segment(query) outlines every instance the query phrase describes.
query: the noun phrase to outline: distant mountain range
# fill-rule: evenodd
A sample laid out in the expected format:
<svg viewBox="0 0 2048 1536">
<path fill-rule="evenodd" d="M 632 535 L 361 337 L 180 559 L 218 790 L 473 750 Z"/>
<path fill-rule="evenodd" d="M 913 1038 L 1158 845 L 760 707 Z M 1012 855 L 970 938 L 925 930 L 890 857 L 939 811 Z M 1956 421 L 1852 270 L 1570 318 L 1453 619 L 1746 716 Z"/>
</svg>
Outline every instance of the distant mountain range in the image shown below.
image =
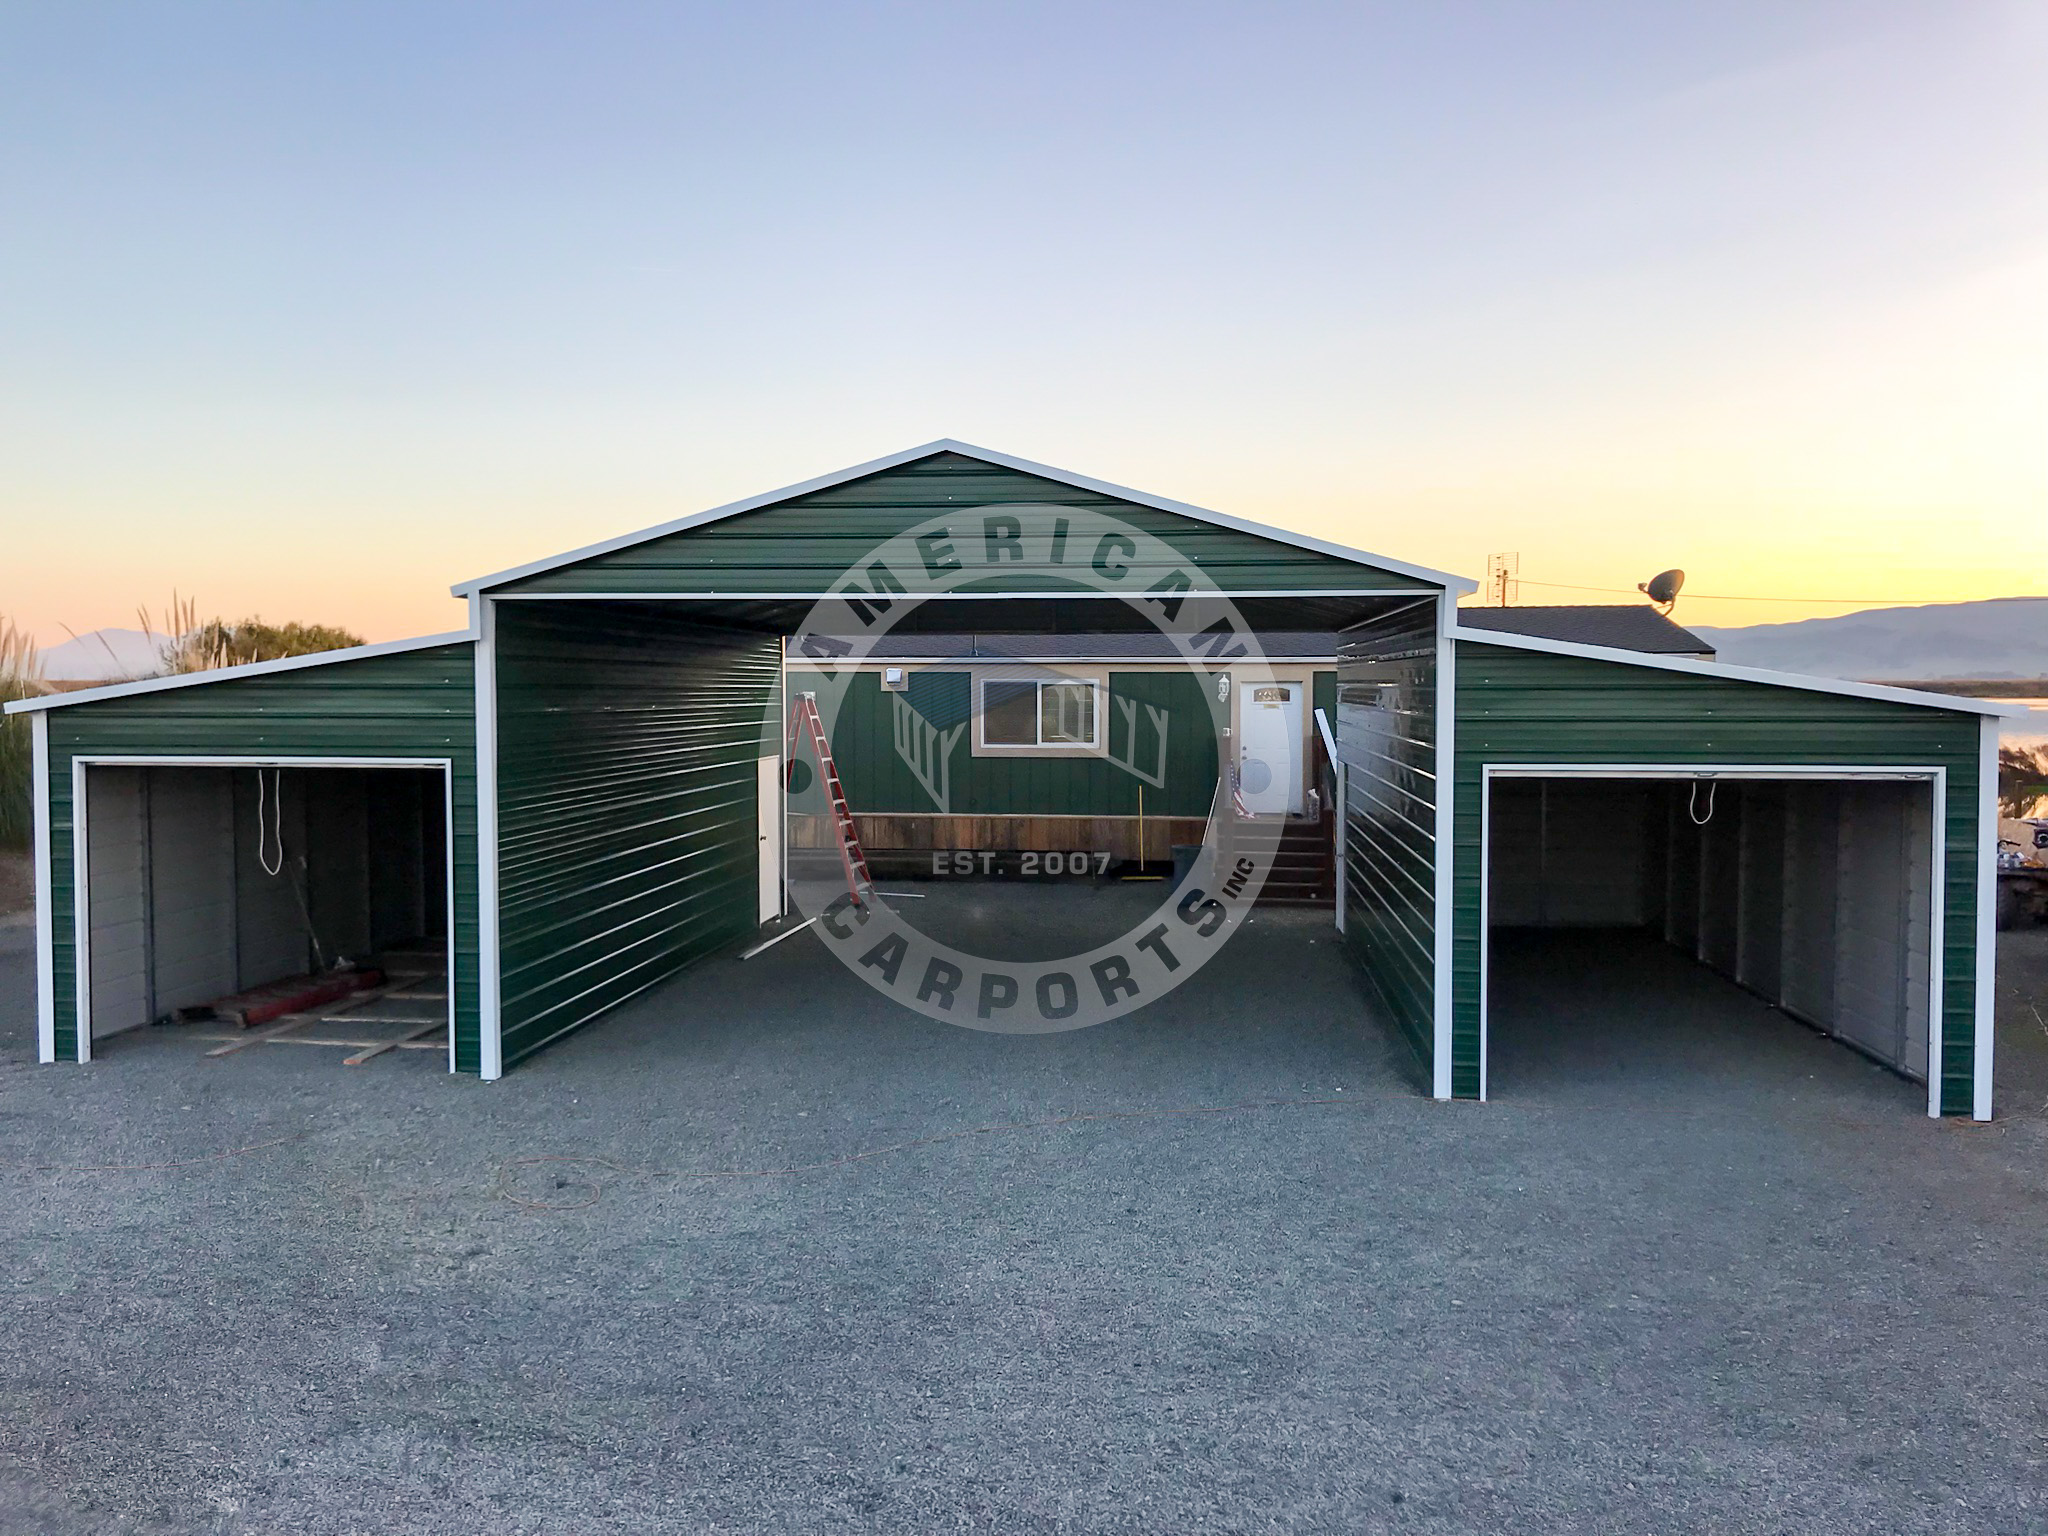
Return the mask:
<svg viewBox="0 0 2048 1536">
<path fill-rule="evenodd" d="M 1907 681 L 2048 677 L 2048 597 L 2014 597 L 1982 601 L 1866 610 L 1835 617 L 1740 627 L 1706 626 L 1690 622 L 1681 597 L 1678 621 L 1716 647 L 1721 662 L 1847 679 Z"/>
<path fill-rule="evenodd" d="M 135 629 L 101 629 L 80 636 L 42 651 L 43 676 L 57 682 L 116 681 L 149 675 L 162 669 L 161 640 Z"/>
</svg>

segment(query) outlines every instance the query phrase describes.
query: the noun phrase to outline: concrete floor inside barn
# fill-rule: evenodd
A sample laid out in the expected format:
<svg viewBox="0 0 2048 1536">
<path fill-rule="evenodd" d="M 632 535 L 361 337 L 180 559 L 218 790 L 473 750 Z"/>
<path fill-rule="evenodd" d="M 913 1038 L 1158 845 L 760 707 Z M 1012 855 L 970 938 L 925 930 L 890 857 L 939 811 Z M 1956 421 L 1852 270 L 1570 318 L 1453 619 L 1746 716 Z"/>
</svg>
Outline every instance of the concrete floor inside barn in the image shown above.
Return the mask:
<svg viewBox="0 0 2048 1536">
<path fill-rule="evenodd" d="M 448 1077 L 426 1053 L 343 1069 L 338 1052 L 263 1046 L 214 1062 L 175 1029 L 120 1040 L 87 1068 L 33 1067 L 32 959 L 19 926 L 0 932 L 0 1214 L 6 1329 L 0 1353 L 0 1527 L 10 1531 L 395 1532 L 1469 1530 L 2016 1531 L 2048 1524 L 2048 930 L 2002 935 L 2000 1121 L 1987 1128 L 1926 1120 L 1922 1091 L 1649 947 L 1597 939 L 1501 947 L 1492 1105 L 1423 1099 L 1401 1048 L 1374 1019 L 1322 913 L 1263 914 L 1198 981 L 1132 1018 L 1067 1035 L 985 1036 L 896 1011 L 803 936 L 748 962 L 720 957 L 488 1085 Z M 1003 889 L 928 904 L 919 921 L 1054 938 L 1071 922 L 1100 939 L 1131 897 Z M 1342 1103 L 1205 1114 L 1149 1113 L 1303 1098 Z M 1133 1115 L 1007 1132 L 976 1128 L 1100 1113 Z"/>
</svg>

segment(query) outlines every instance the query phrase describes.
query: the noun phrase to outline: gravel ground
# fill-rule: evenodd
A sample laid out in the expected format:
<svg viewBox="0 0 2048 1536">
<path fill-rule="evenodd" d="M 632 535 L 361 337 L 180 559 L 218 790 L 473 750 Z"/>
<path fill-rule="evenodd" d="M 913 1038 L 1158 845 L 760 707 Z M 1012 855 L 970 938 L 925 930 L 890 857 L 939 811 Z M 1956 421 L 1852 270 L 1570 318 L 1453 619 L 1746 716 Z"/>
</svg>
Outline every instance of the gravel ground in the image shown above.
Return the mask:
<svg viewBox="0 0 2048 1536">
<path fill-rule="evenodd" d="M 1205 978 L 1129 1020 L 1072 1035 L 997 1038 L 896 1014 L 802 937 L 753 962 L 716 961 L 490 1086 L 446 1076 L 426 1052 L 345 1070 L 333 1052 L 265 1047 L 213 1063 L 176 1030 L 122 1039 L 89 1068 L 33 1068 L 27 946 L 0 930 L 0 1236 L 6 1330 L 0 1377 L 0 1531 L 19 1532 L 626 1533 L 732 1531 L 2028 1532 L 2048 1528 L 2048 1025 L 2048 932 L 2004 935 L 2002 1120 L 1985 1129 L 1927 1121 L 1916 1090 L 1689 968 L 1628 942 L 1504 947 L 1491 1106 L 1423 1100 L 1318 918 L 1264 917 Z M 1108 1112 L 1131 1116 L 942 1138 L 855 1161 L 832 1160 L 982 1126 Z M 1039 893 L 1019 892 L 1004 922 L 1051 922 Z M 1305 1098 L 1341 1101 L 1213 1114 L 1150 1113 Z M 691 1174 L 828 1165 L 758 1178 Z"/>
</svg>

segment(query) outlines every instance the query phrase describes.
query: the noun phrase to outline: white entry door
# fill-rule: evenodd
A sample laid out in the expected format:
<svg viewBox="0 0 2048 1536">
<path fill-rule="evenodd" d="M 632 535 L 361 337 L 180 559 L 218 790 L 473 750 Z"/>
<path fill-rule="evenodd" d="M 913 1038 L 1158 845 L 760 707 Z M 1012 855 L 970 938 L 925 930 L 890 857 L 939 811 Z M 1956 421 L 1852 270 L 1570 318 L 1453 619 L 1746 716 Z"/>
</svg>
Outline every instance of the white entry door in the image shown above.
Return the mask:
<svg viewBox="0 0 2048 1536">
<path fill-rule="evenodd" d="M 1303 688 L 1299 683 L 1261 683 L 1240 689 L 1239 726 L 1239 769 L 1240 789 L 1246 808 L 1254 814 L 1300 814 L 1304 797 L 1302 764 Z"/>
<path fill-rule="evenodd" d="M 757 764 L 759 855 L 758 919 L 765 923 L 781 915 L 783 906 L 782 853 L 784 825 L 782 794 L 783 784 L 782 758 L 778 755 L 759 757 Z"/>
</svg>

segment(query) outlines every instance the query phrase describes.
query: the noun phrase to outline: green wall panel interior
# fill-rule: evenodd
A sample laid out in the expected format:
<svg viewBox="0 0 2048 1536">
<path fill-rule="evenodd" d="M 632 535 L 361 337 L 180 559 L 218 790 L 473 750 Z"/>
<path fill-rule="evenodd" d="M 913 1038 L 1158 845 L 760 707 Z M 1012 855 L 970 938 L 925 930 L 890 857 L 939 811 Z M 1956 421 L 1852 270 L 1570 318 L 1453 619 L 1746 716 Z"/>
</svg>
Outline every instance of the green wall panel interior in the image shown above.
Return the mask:
<svg viewBox="0 0 2048 1536">
<path fill-rule="evenodd" d="M 950 757 L 947 815 L 1136 816 L 1142 791 L 1145 816 L 1207 816 L 1217 781 L 1217 738 L 1210 707 L 1213 689 L 1187 671 L 1129 672 L 1109 670 L 1109 698 L 1105 701 L 1110 755 L 1138 762 L 1165 782 L 1153 786 L 1105 757 L 1028 757 L 972 755 L 968 670 L 929 668 L 911 673 L 904 695 L 885 692 L 872 671 L 856 674 L 831 724 L 834 757 L 852 810 L 865 814 L 942 815 L 941 808 L 894 748 L 896 699 L 942 731 L 967 722 L 969 734 L 958 740 Z M 790 692 L 823 691 L 818 675 L 791 671 Z M 1164 774 L 1159 774 L 1160 722 L 1153 710 L 1164 712 Z"/>
<path fill-rule="evenodd" d="M 472 645 L 465 642 L 381 656 L 340 661 L 256 677 L 230 678 L 184 687 L 56 708 L 49 713 L 56 1052 L 59 1060 L 76 1059 L 78 1043 L 75 955 L 72 760 L 80 756 L 426 757 L 452 760 L 455 859 L 454 1010 L 457 1067 L 473 1073 L 479 1069 L 475 731 Z"/>
<path fill-rule="evenodd" d="M 1941 1104 L 1945 1113 L 1966 1114 L 1972 1110 L 1975 1012 L 1979 719 L 1978 715 L 1460 641 L 1458 645 L 1455 819 L 1453 1093 L 1464 1098 L 1479 1092 L 1481 769 L 1486 763 L 1693 763 L 1946 768 Z"/>
<path fill-rule="evenodd" d="M 888 538 L 955 508 L 961 513 L 963 537 L 982 538 L 976 509 L 1013 504 L 1084 508 L 1115 516 L 1169 543 L 1222 591 L 1434 590 L 1430 582 L 1002 467 L 947 451 L 774 505 L 586 559 L 495 588 L 502 593 L 732 594 L 821 592 Z M 1024 545 L 1030 555 L 977 590 L 1051 592 L 1073 590 L 1066 568 L 1046 562 L 1052 514 L 1025 520 Z M 1128 578 L 1135 589 L 1159 574 L 1140 568 Z M 1085 562 L 1089 554 L 1076 550 L 1069 559 Z"/>
<path fill-rule="evenodd" d="M 757 927 L 758 827 L 757 758 L 779 751 L 780 638 L 707 627 L 647 605 L 510 603 L 496 615 L 503 1052 L 507 1066 Z"/>
<path fill-rule="evenodd" d="M 1436 779 L 1438 669 L 1435 602 L 1422 602 L 1346 633 L 1335 681 L 1334 733 L 1348 775 L 1344 816 L 1345 941 L 1395 1024 L 1429 1072 L 1435 1057 Z"/>
</svg>

